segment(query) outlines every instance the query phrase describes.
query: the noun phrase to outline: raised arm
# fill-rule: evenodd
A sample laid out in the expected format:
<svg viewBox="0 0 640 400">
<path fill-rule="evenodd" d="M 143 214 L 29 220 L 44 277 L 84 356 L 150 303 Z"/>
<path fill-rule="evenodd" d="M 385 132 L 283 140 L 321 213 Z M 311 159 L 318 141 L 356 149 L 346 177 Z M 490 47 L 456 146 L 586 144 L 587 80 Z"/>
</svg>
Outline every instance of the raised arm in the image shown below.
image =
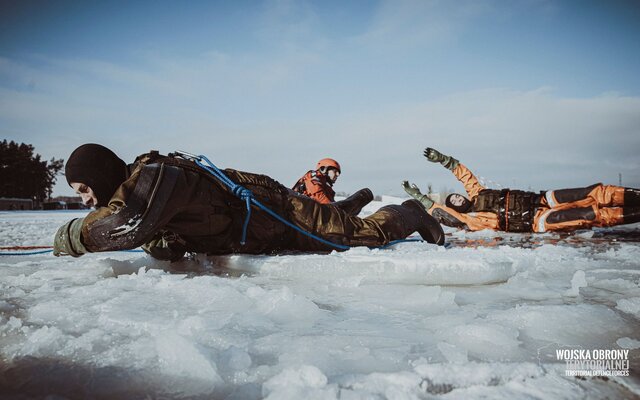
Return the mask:
<svg viewBox="0 0 640 400">
<path fill-rule="evenodd" d="M 430 162 L 439 163 L 451 171 L 454 175 L 463 185 L 471 201 L 485 188 L 467 167 L 462 164 L 456 159 L 451 156 L 447 156 L 432 148 L 426 148 L 424 151 L 424 155 Z"/>
<path fill-rule="evenodd" d="M 434 217 L 440 223 L 447 226 L 473 231 L 488 229 L 497 230 L 499 226 L 499 222 L 496 214 L 488 212 L 470 213 L 461 213 L 451 208 L 436 203 L 427 195 L 422 194 L 420 190 L 415 184 L 411 184 L 407 181 L 403 181 L 402 185 L 405 191 L 411 196 L 422 203 L 428 213 Z"/>
</svg>

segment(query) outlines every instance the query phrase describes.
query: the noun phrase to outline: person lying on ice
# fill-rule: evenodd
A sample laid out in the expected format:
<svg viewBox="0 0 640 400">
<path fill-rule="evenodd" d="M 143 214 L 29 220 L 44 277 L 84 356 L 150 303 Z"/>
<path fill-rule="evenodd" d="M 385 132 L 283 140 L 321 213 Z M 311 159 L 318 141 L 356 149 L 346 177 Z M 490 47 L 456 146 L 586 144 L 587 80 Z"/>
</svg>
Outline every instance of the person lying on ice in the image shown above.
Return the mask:
<svg viewBox="0 0 640 400">
<path fill-rule="evenodd" d="M 324 158 L 317 163 L 315 170 L 310 170 L 298 180 L 292 189 L 296 192 L 309 197 L 322 204 L 327 204 L 335 202 L 335 193 L 333 186 L 342 172 L 339 164 L 336 160 L 329 158 Z M 366 188 L 358 191 L 349 197 L 354 200 L 348 203 L 351 207 L 342 206 L 341 208 L 351 215 L 358 215 L 364 206 L 373 200 L 373 194 L 370 189 Z"/>
<path fill-rule="evenodd" d="M 235 196 L 228 187 L 192 161 L 176 156 L 165 156 L 152 152 L 138 156 L 132 165 L 128 165 L 109 149 L 97 144 L 85 144 L 73 151 L 65 165 L 66 182 L 82 197 L 84 203 L 97 208 L 85 217 L 69 221 L 57 231 L 54 241 L 54 255 L 80 256 L 84 253 L 130 249 L 140 246 L 153 257 L 164 260 L 179 260 L 187 251 L 214 254 L 248 253 L 255 254 L 272 254 L 282 250 L 327 251 L 334 249 L 287 226 L 253 204 L 245 244 L 241 244 L 244 220 L 247 213 L 245 201 Z M 346 246 L 380 246 L 406 237 L 417 230 L 427 242 L 444 244 L 444 235 L 440 226 L 416 200 L 410 200 L 398 205 L 386 206 L 364 219 L 349 215 L 341 207 L 350 207 L 351 198 L 325 206 L 308 197 L 299 195 L 267 176 L 227 169 L 223 172 L 228 178 L 252 192 L 254 198 L 293 224 L 326 240 Z"/>
<path fill-rule="evenodd" d="M 470 170 L 453 157 L 444 155 L 432 148 L 426 148 L 423 155 L 431 162 L 440 163 L 452 172 L 463 185 L 469 197 L 458 194 L 450 194 L 445 201 L 445 206 L 437 204 L 421 192 L 417 186 L 404 180 L 403 187 L 407 193 L 421 202 L 431 215 L 444 225 L 474 231 L 485 229 L 512 232 L 540 232 L 583 229 L 593 227 L 602 227 L 640 222 L 640 189 L 627 188 L 609 185 L 597 184 L 582 188 L 554 190 L 537 193 L 518 190 L 504 189 L 500 190 L 488 189 L 482 186 Z"/>
</svg>

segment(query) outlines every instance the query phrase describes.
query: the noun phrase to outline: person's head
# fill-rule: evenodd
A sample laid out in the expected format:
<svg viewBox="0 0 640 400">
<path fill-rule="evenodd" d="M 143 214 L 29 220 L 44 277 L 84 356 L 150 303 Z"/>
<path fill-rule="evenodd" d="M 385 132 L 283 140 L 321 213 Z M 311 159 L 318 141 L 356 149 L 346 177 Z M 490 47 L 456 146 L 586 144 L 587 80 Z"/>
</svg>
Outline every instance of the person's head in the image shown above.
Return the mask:
<svg viewBox="0 0 640 400">
<path fill-rule="evenodd" d="M 339 176 L 340 176 L 341 170 L 339 163 L 333 159 L 329 158 L 324 158 L 317 163 L 316 170 L 326 176 L 328 181 L 330 185 L 334 184 Z"/>
<path fill-rule="evenodd" d="M 445 205 L 450 208 L 461 213 L 465 213 L 469 211 L 472 205 L 471 201 L 462 195 L 457 193 L 454 193 L 447 196 L 445 200 Z"/>
<path fill-rule="evenodd" d="M 99 144 L 84 144 L 73 151 L 69 157 L 65 166 L 65 176 L 68 183 L 81 197 L 84 204 L 97 207 L 106 206 L 117 189 L 127 179 L 127 164 L 109 149 Z"/>
</svg>

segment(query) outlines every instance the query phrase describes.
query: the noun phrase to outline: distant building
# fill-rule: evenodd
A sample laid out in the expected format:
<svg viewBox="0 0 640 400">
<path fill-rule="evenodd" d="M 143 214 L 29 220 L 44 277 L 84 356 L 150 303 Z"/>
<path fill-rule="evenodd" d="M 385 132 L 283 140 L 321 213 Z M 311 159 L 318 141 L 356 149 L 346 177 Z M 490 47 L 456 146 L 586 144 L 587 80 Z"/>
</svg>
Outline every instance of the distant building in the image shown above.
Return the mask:
<svg viewBox="0 0 640 400">
<path fill-rule="evenodd" d="M 58 202 L 62 202 L 66 204 L 65 209 L 72 210 L 81 210 L 90 208 L 86 206 L 82 203 L 81 197 L 77 196 L 59 196 L 51 199 L 51 201 Z"/>
<path fill-rule="evenodd" d="M 66 203 L 68 211 L 69 210 L 77 210 L 86 209 L 89 207 L 87 207 L 81 202 L 68 202 Z"/>
<path fill-rule="evenodd" d="M 63 210 L 67 208 L 66 206 L 66 202 L 62 201 L 47 201 L 49 202 L 44 202 L 42 205 L 42 209 L 45 210 Z"/>
<path fill-rule="evenodd" d="M 15 198 L 0 198 L 0 210 L 33 210 L 33 199 Z"/>
</svg>

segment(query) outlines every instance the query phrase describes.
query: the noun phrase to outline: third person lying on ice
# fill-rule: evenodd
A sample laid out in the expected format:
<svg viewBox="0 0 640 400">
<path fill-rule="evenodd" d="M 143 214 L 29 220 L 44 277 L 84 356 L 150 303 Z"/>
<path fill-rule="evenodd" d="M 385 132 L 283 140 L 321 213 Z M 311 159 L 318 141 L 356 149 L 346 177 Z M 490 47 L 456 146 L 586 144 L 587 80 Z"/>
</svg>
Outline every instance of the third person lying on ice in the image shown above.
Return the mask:
<svg viewBox="0 0 640 400">
<path fill-rule="evenodd" d="M 587 187 L 545 191 L 538 193 L 526 191 L 507 189 L 498 190 L 485 188 L 468 168 L 454 158 L 443 154 L 432 148 L 425 148 L 424 155 L 430 162 L 439 163 L 451 171 L 464 186 L 468 197 L 455 193 L 448 196 L 444 205 L 437 204 L 415 185 L 403 180 L 403 187 L 408 194 L 420 201 L 428 212 L 444 225 L 474 231 L 485 229 L 512 232 L 538 232 L 574 230 L 595 227 L 603 227 L 640 222 L 640 189 L 622 187 L 598 183 Z"/>
<path fill-rule="evenodd" d="M 335 160 L 331 158 L 324 158 L 317 162 L 316 170 L 310 170 L 297 181 L 291 189 L 296 192 L 305 196 L 309 197 L 322 204 L 329 204 L 335 202 L 335 192 L 333 187 L 341 173 L 341 168 L 339 163 Z M 364 206 L 373 200 L 373 194 L 370 189 L 366 188 L 358 191 L 344 200 L 339 201 L 340 208 L 350 215 L 358 215 Z"/>
</svg>

